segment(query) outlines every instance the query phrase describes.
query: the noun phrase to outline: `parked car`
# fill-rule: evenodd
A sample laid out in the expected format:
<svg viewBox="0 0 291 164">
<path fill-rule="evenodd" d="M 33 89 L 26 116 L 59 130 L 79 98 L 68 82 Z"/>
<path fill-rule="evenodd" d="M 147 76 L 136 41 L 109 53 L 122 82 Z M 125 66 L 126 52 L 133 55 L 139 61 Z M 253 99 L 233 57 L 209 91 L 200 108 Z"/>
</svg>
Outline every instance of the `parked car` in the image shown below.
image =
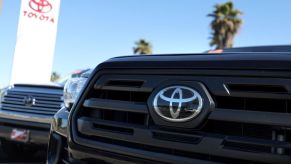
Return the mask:
<svg viewBox="0 0 291 164">
<path fill-rule="evenodd" d="M 49 140 L 49 133 L 53 115 L 64 106 L 63 95 L 64 84 L 60 83 L 50 83 L 45 85 L 20 84 L 16 84 L 3 89 L 0 95 L 0 137 L 2 150 L 9 156 L 14 157 L 16 153 L 24 156 L 30 155 L 37 151 L 41 147 L 46 148 Z M 85 71 L 79 71 L 70 75 L 70 77 L 77 77 Z"/>
<path fill-rule="evenodd" d="M 49 131 L 52 117 L 62 106 L 63 102 L 62 98 L 63 96 L 63 86 L 58 84 L 52 84 L 42 85 L 18 84 L 8 87 L 2 91 L 1 95 L 0 108 L 0 130 L 1 146 L 4 152 L 8 155 L 13 157 L 15 154 L 19 154 L 24 155 L 33 153 L 38 150 L 34 148 L 37 146 L 41 146 L 45 147 L 48 142 Z"/>
<path fill-rule="evenodd" d="M 50 144 L 51 150 L 48 157 L 52 159 L 49 163 L 60 161 L 80 163 L 195 163 L 291 163 L 290 149 L 291 135 L 291 107 L 291 73 L 291 53 L 263 51 L 259 52 L 240 52 L 236 49 L 235 52 L 222 52 L 218 54 L 190 54 L 138 56 L 117 57 L 109 60 L 97 66 L 90 76 L 70 111 L 68 123 L 56 123 L 51 133 Z M 63 126 L 68 130 L 55 130 Z"/>
</svg>

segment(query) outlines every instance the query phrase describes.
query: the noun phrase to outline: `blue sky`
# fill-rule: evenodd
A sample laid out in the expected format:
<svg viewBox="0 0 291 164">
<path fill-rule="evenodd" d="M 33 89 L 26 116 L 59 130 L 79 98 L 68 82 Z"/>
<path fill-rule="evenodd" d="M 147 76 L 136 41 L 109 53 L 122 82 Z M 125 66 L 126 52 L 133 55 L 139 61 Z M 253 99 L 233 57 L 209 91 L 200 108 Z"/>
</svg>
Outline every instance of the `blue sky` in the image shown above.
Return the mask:
<svg viewBox="0 0 291 164">
<path fill-rule="evenodd" d="M 188 53 L 201 52 L 209 49 L 209 41 L 210 31 L 209 24 L 211 20 L 206 15 L 213 10 L 213 6 L 217 3 L 227 2 L 224 0 L 149 0 L 145 1 L 129 0 L 89 0 L 85 1 L 75 0 L 61 0 L 61 7 L 60 12 L 53 70 L 58 72 L 63 76 L 71 72 L 76 69 L 93 68 L 102 61 L 115 56 L 127 55 L 131 55 L 134 42 L 141 38 L 149 40 L 153 45 L 153 49 L 154 53 Z M 235 46 L 263 45 L 278 44 L 291 44 L 291 13 L 290 11 L 291 1 L 283 0 L 258 0 L 254 1 L 238 0 L 233 0 L 236 7 L 242 11 L 244 23 L 240 32 L 235 39 Z M 0 18 L 0 88 L 9 83 L 15 44 L 20 5 L 20 0 L 3 0 L 3 8 Z"/>
</svg>

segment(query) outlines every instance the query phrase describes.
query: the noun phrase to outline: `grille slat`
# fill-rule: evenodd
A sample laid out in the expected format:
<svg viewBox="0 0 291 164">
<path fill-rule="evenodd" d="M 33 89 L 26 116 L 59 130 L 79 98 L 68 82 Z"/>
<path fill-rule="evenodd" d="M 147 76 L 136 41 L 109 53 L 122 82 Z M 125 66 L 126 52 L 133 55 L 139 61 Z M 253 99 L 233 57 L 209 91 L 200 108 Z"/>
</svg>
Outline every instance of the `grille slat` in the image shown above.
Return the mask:
<svg viewBox="0 0 291 164">
<path fill-rule="evenodd" d="M 7 95 L 8 94 L 9 95 L 13 95 L 24 96 L 29 95 L 39 97 L 47 97 L 59 99 L 62 95 L 63 94 L 55 94 L 45 93 L 29 92 L 13 91 L 8 91 Z"/>
<path fill-rule="evenodd" d="M 13 111 L 25 113 L 38 114 L 50 115 L 54 115 L 55 112 L 43 111 L 32 110 L 28 109 L 17 108 L 5 107 L 6 106 L 2 107 L 2 110 Z"/>
<path fill-rule="evenodd" d="M 118 111 L 122 111 L 140 113 L 148 113 L 147 110 L 147 106 L 145 103 L 131 102 L 126 101 L 110 100 L 102 99 L 93 98 L 86 100 L 83 105 L 85 107 L 99 109 L 106 109 Z"/>
<path fill-rule="evenodd" d="M 4 96 L 4 101 L 7 102 L 23 102 L 23 98 L 11 98 L 7 96 Z"/>
<path fill-rule="evenodd" d="M 62 101 L 57 102 L 49 101 L 48 101 L 36 100 L 36 103 L 39 104 L 43 104 L 54 105 L 59 106 L 61 102 L 62 103 L 64 102 Z"/>
<path fill-rule="evenodd" d="M 98 135 L 102 135 L 101 132 L 107 133 L 108 132 L 113 132 L 121 133 L 127 135 L 133 135 L 133 130 L 131 130 L 135 127 L 139 127 L 135 125 L 134 126 L 130 124 L 126 123 L 119 123 L 118 126 L 115 122 L 98 119 L 92 119 L 84 117 L 83 117 L 79 119 L 78 120 L 78 129 L 83 132 L 86 133 L 88 134 L 86 135 L 92 135 L 97 134 L 93 132 L 95 131 L 99 131 Z"/>
<path fill-rule="evenodd" d="M 154 83 L 155 83 L 161 80 L 160 78 L 152 76 L 148 76 L 146 75 L 143 77 L 136 77 L 138 76 L 133 77 L 133 76 L 129 78 L 122 75 L 114 75 L 114 77 L 110 75 L 104 75 L 95 83 L 94 88 L 95 89 L 111 90 L 122 91 L 141 92 L 151 92 L 153 88 Z M 146 80 L 148 79 L 153 79 L 151 80 Z"/>
<path fill-rule="evenodd" d="M 37 97 L 38 100 L 48 101 L 57 102 L 61 102 L 64 100 L 61 99 L 61 95 L 59 98 L 55 98 L 45 97 Z M 32 95 L 29 94 L 27 95 L 9 95 L 5 96 L 5 98 L 12 98 L 21 99 L 25 99 L 23 98 L 29 95 L 30 96 Z"/>
<path fill-rule="evenodd" d="M 61 103 L 56 104 L 54 103 L 41 103 L 38 101 L 37 100 L 33 106 L 36 107 L 50 108 L 54 109 L 55 112 L 55 109 L 60 109 L 61 107 Z M 23 101 L 19 102 L 20 101 L 11 101 L 13 100 L 8 101 L 4 100 L 3 104 L 12 105 L 17 105 L 22 107 L 26 107 Z M 41 108 L 37 108 L 40 109 L 41 111 Z"/>
<path fill-rule="evenodd" d="M 27 109 L 28 110 L 35 110 L 42 111 L 55 112 L 59 110 L 61 108 L 47 108 L 36 106 L 38 105 L 33 106 L 29 106 L 19 105 L 9 104 L 3 103 L 2 106 L 4 108 L 13 108 L 18 109 L 16 108 L 21 108 L 25 110 Z"/>
</svg>

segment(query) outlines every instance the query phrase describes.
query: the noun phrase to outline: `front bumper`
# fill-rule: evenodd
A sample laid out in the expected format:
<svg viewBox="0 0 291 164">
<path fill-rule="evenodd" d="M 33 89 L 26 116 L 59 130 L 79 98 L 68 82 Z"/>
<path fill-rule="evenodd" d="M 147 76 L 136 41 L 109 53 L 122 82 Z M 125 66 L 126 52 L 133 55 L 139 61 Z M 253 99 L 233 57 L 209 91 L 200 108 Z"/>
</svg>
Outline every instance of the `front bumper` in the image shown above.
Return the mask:
<svg viewBox="0 0 291 164">
<path fill-rule="evenodd" d="M 70 144 L 69 149 L 70 155 L 71 153 L 70 159 L 72 162 L 79 163 L 83 162 L 86 163 L 106 163 L 119 164 L 150 163 L 154 164 L 167 163 L 181 163 L 185 164 L 189 163 L 210 164 L 217 164 L 217 162 L 214 162 L 197 159 L 192 159 L 190 160 L 185 158 L 181 158 L 176 156 L 172 156 L 164 154 L 144 151 L 134 150 L 132 153 L 126 152 L 127 155 L 126 155 L 122 153 L 117 153 L 110 151 L 106 151 L 102 149 L 89 149 L 89 148 L 69 143 Z M 102 145 L 105 146 L 113 146 L 111 149 L 117 148 L 112 145 Z"/>
<path fill-rule="evenodd" d="M 49 136 L 49 132 L 50 124 L 42 123 L 31 122 L 27 121 L 23 121 L 8 119 L 0 118 L 0 138 L 7 140 L 11 140 L 10 136 L 13 129 L 23 129 L 28 130 L 30 131 L 29 140 L 25 143 L 27 144 L 46 145 L 48 142 Z"/>
<path fill-rule="evenodd" d="M 30 131 L 29 140 L 25 143 L 28 144 L 47 145 L 49 138 L 49 130 L 51 125 L 52 117 L 48 116 L 33 114 L 28 113 L 16 112 L 0 110 L 0 138 L 7 140 L 11 140 L 10 136 L 13 129 L 17 129 L 28 130 Z"/>
</svg>

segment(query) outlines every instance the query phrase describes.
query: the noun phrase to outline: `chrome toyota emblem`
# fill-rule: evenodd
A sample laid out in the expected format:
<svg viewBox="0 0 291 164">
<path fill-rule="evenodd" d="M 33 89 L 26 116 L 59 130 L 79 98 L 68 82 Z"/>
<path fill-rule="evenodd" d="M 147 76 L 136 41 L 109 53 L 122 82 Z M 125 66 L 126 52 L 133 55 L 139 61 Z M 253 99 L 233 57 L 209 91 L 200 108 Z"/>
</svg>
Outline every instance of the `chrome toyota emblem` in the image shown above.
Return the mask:
<svg viewBox="0 0 291 164">
<path fill-rule="evenodd" d="M 25 99 L 23 101 L 25 106 L 29 106 L 30 107 L 34 105 L 35 105 L 36 101 L 37 100 L 33 97 L 31 96 L 27 96 L 23 98 Z"/>
<path fill-rule="evenodd" d="M 195 90 L 189 87 L 183 86 L 171 86 L 161 90 L 156 94 L 154 98 L 153 105 L 155 111 L 159 116 L 168 121 L 175 122 L 184 122 L 190 120 L 195 117 L 198 116 L 202 109 L 203 105 L 203 100 L 200 94 Z"/>
</svg>

